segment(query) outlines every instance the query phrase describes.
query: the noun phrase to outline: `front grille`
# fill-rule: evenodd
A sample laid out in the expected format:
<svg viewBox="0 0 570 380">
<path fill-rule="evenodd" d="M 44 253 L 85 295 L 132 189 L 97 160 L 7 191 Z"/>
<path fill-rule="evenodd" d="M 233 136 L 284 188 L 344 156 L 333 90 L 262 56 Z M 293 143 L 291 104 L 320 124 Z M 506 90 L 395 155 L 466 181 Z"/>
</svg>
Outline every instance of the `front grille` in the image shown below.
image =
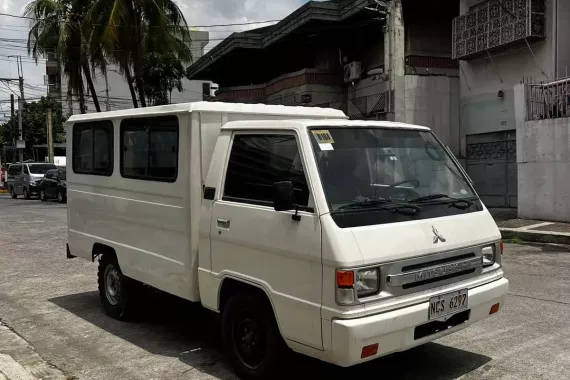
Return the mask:
<svg viewBox="0 0 570 380">
<path fill-rule="evenodd" d="M 460 277 L 469 274 L 475 273 L 475 268 L 468 270 L 451 274 L 449 275 L 438 277 L 427 280 L 402 285 L 402 289 L 410 289 L 423 286 L 429 284 L 438 282 L 443 281 L 457 277 Z"/>
<path fill-rule="evenodd" d="M 420 263 L 412 265 L 409 265 L 402 267 L 402 272 L 407 272 L 425 268 L 439 265 L 470 258 L 476 257 L 475 253 L 471 252 L 473 253 L 468 253 L 456 256 L 441 259 L 437 260 Z"/>
</svg>

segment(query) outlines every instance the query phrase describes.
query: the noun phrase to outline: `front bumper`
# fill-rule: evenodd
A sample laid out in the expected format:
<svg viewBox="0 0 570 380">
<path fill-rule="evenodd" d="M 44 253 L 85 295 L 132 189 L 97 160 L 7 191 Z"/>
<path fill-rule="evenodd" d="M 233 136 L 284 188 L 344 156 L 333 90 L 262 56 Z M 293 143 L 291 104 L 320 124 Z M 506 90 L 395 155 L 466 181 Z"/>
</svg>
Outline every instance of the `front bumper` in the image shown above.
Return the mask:
<svg viewBox="0 0 570 380">
<path fill-rule="evenodd" d="M 489 316 L 490 310 L 494 304 L 499 303 L 503 307 L 509 284 L 508 279 L 502 278 L 493 282 L 468 290 L 468 304 L 469 316 L 466 322 L 434 334 L 415 340 L 415 331 L 417 327 L 428 323 L 428 302 L 376 315 L 360 318 L 345 320 L 333 320 L 332 325 L 332 352 L 329 357 L 329 361 L 341 366 L 347 367 L 377 358 L 392 353 L 406 350 L 442 337 L 466 327 Z M 361 359 L 362 348 L 374 344 L 378 344 L 378 351 L 375 355 Z"/>
<path fill-rule="evenodd" d="M 40 191 L 41 190 L 39 185 L 30 185 L 29 188 L 30 195 L 39 195 Z"/>
</svg>

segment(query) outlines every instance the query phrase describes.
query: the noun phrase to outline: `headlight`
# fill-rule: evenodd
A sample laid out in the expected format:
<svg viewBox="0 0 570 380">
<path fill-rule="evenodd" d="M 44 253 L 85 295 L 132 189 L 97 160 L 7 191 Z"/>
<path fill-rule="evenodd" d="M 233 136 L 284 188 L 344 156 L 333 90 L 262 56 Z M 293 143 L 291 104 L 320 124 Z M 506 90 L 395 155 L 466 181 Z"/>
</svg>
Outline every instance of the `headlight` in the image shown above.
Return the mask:
<svg viewBox="0 0 570 380">
<path fill-rule="evenodd" d="M 483 267 L 485 267 L 492 266 L 495 262 L 495 246 L 493 245 L 491 246 L 487 246 L 482 248 Z"/>
<path fill-rule="evenodd" d="M 379 288 L 379 272 L 377 268 L 376 268 L 362 270 L 357 272 L 356 276 L 356 280 L 355 287 L 358 297 L 364 297 L 378 292 Z"/>
<path fill-rule="evenodd" d="M 372 295 L 379 291 L 380 277 L 380 272 L 378 268 L 367 268 L 369 269 L 355 270 L 336 270 L 336 296 L 338 304 L 346 305 L 350 305 L 355 303 L 360 298 Z"/>
<path fill-rule="evenodd" d="M 30 180 L 29 183 L 30 185 L 35 186 L 37 184 L 36 180 Z"/>
</svg>

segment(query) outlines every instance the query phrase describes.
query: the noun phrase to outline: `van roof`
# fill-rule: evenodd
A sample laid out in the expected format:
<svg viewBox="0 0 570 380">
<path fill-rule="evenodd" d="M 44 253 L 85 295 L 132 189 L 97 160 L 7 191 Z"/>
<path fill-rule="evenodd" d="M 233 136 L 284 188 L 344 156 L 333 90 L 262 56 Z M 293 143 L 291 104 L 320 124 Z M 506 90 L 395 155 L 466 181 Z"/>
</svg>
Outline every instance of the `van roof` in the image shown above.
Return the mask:
<svg viewBox="0 0 570 380">
<path fill-rule="evenodd" d="M 334 127 L 338 128 L 347 127 L 372 127 L 381 128 L 408 129 L 430 131 L 428 127 L 411 124 L 397 122 L 383 121 L 351 120 L 332 120 L 266 120 L 236 121 L 225 124 L 222 128 L 225 129 L 275 129 L 282 128 L 305 129 L 315 127 Z"/>
<path fill-rule="evenodd" d="M 106 112 L 72 115 L 67 122 L 72 123 L 79 121 L 88 121 L 123 117 L 148 116 L 166 114 L 170 114 L 186 112 L 216 112 L 231 113 L 252 114 L 275 115 L 315 118 L 322 118 L 347 119 L 347 117 L 342 111 L 330 108 L 310 107 L 256 104 L 227 103 L 221 102 L 194 102 L 160 106 L 128 109 Z"/>
</svg>

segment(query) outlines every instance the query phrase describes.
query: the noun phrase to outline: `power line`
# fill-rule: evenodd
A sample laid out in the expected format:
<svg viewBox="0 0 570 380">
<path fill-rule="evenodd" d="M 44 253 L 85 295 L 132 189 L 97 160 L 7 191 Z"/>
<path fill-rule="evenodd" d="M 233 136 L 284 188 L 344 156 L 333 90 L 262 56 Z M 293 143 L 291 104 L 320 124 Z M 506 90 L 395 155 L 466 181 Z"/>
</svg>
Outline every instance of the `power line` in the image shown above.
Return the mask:
<svg viewBox="0 0 570 380">
<path fill-rule="evenodd" d="M 192 28 L 210 28 L 232 26 L 241 26 L 259 24 L 265 24 L 269 23 L 278 22 L 282 20 L 267 20 L 263 21 L 257 21 L 238 23 L 219 24 L 197 25 L 189 25 L 185 27 Z M 49 19 L 41 18 L 37 18 L 17 15 L 5 13 L 0 13 L 0 16 L 13 17 L 11 18 L 25 19 L 37 21 L 55 21 Z M 108 25 L 115 27 L 149 27 L 143 25 L 139 26 L 131 25 Z M 182 27 L 182 25 L 169 25 L 172 27 Z M 91 24 L 94 26 L 106 26 L 101 24 Z M 159 26 L 150 26 L 153 27 L 161 27 Z M 62 22 L 65 20 L 60 20 L 58 21 Z"/>
</svg>

